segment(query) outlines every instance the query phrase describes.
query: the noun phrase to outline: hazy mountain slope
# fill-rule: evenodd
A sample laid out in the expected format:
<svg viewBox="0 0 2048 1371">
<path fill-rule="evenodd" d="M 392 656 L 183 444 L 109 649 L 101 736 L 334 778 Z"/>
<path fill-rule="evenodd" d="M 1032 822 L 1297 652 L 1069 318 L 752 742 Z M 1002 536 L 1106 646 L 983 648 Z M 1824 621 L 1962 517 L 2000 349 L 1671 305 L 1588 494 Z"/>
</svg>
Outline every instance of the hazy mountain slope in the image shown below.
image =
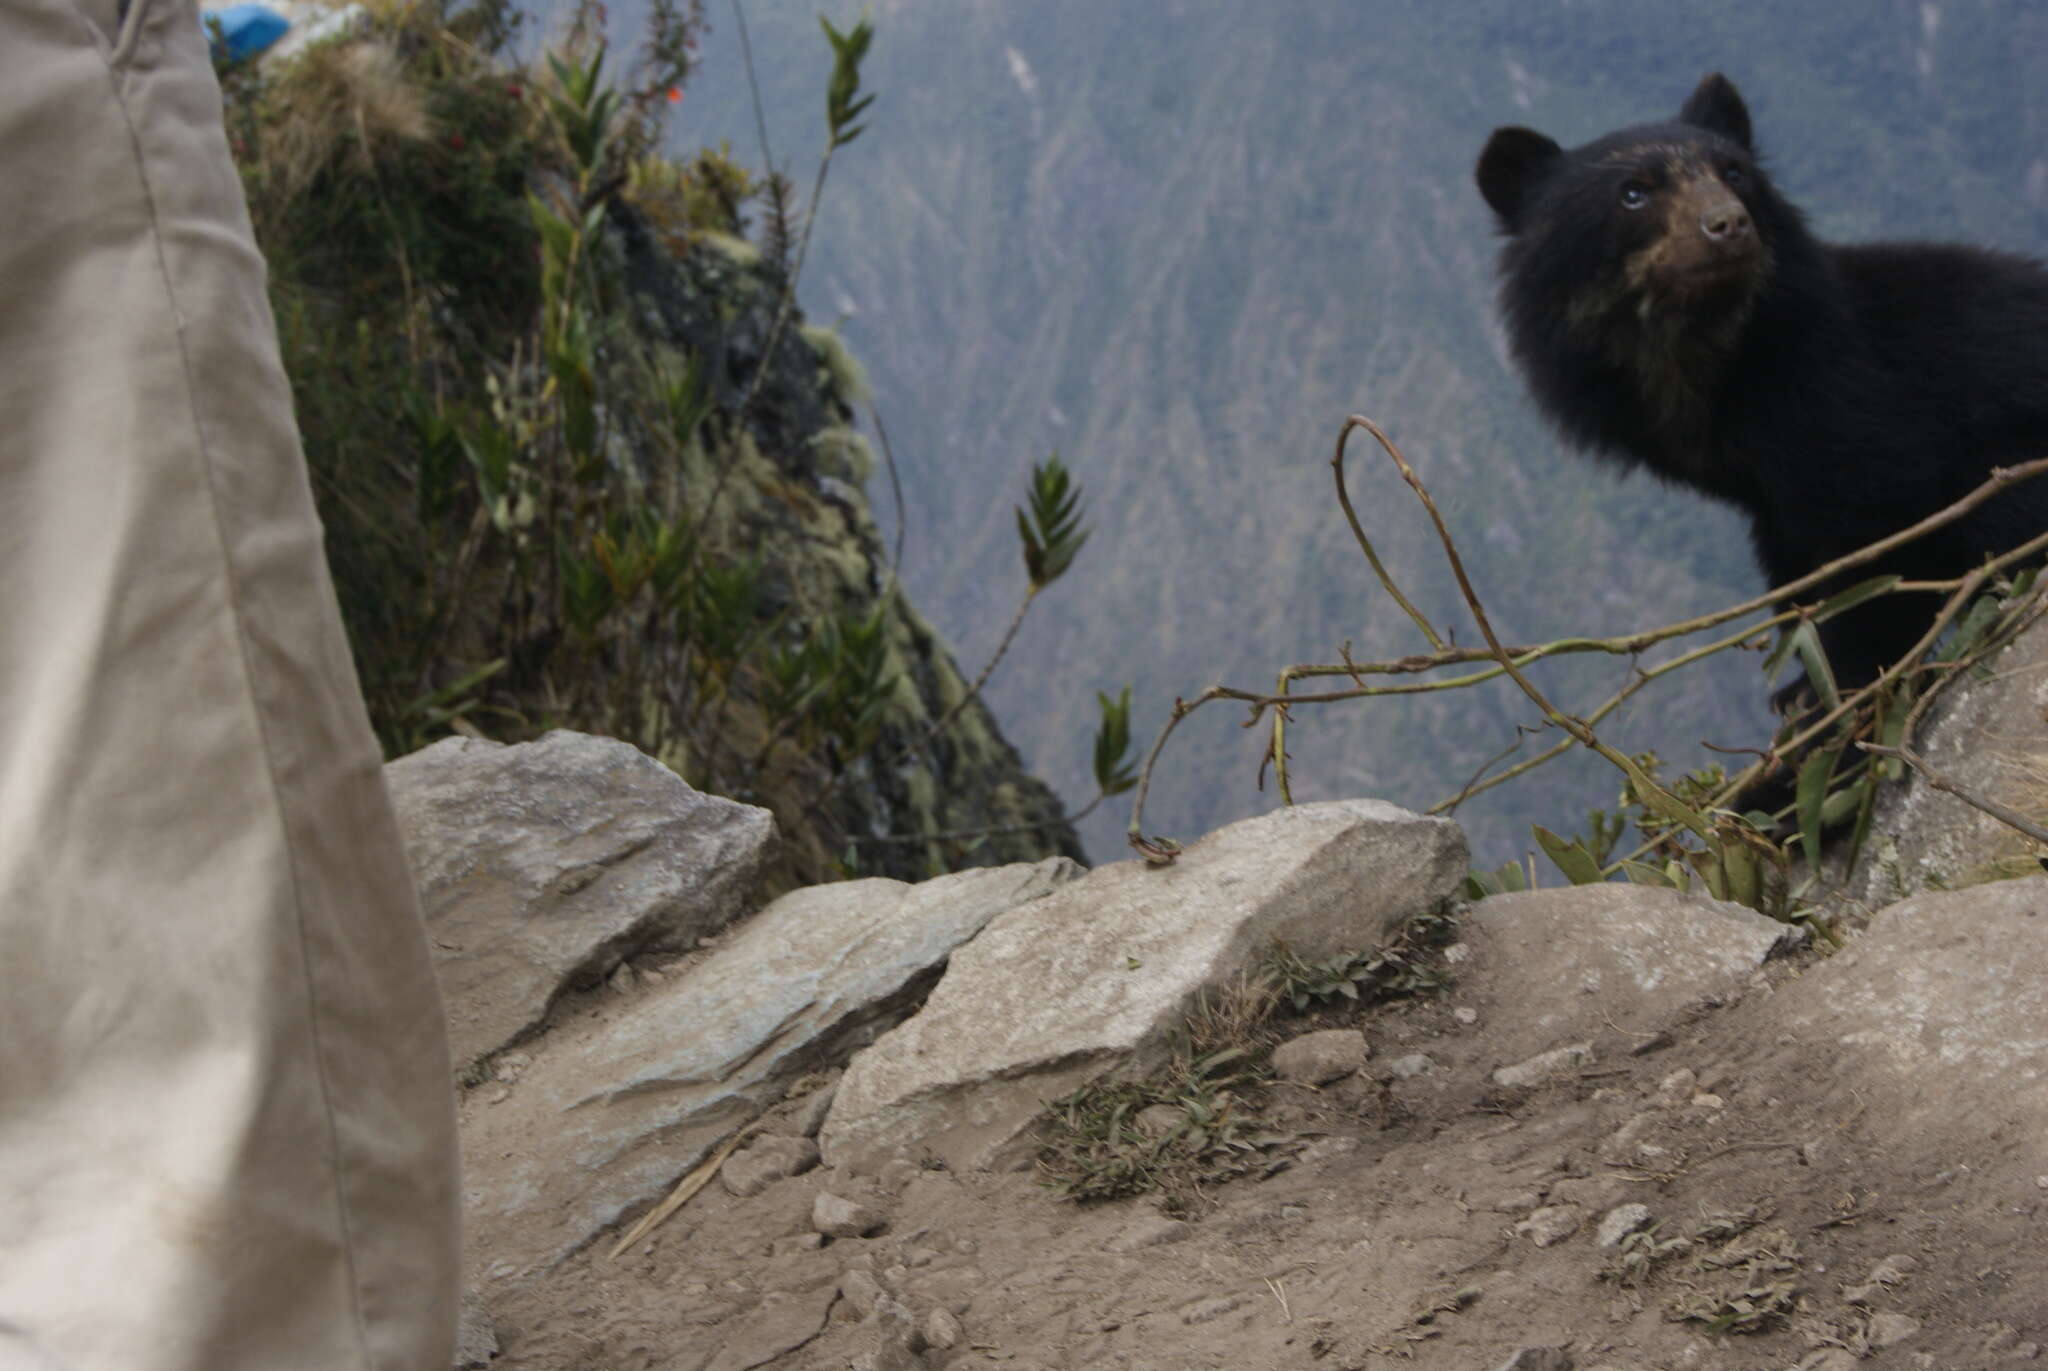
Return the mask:
<svg viewBox="0 0 2048 1371">
<path fill-rule="evenodd" d="M 882 7 L 867 82 L 879 95 L 869 133 L 835 167 L 802 293 L 815 318 L 838 317 L 869 370 L 909 488 L 909 588 L 971 663 L 995 643 L 1020 583 L 1010 513 L 1028 463 L 1057 447 L 1087 484 L 1096 534 L 1071 579 L 1044 598 L 992 695 L 1028 762 L 1081 802 L 1092 690 L 1133 680 L 1147 740 L 1172 699 L 1219 679 L 1256 686 L 1287 661 L 1395 655 L 1421 645 L 1354 551 L 1329 493 L 1329 442 L 1347 411 L 1362 410 L 1392 426 L 1443 505 L 1496 620 L 1512 638 L 1620 631 L 1693 613 L 1755 589 L 1744 537 L 1725 513 L 1571 459 L 1529 414 L 1490 321 L 1492 234 L 1468 168 L 1491 126 L 1526 121 L 1570 141 L 1671 111 L 1705 70 L 1725 68 L 1749 94 L 1779 179 L 1832 236 L 1959 236 L 2037 252 L 2048 244 L 2048 100 L 2040 91 L 2048 23 L 2021 4 L 1818 6 L 1768 15 L 1730 4 L 1269 4 L 900 0 Z M 1294 740 L 1302 795 L 1373 793 L 1421 806 L 1452 790 L 1534 713 L 1502 693 L 1305 712 Z M 820 138 L 825 52 L 810 0 L 750 0 L 747 9 L 777 156 L 805 185 Z M 1216 705 L 1175 738 L 1148 826 L 1183 835 L 1273 802 L 1252 784 L 1259 742 Z M 1753 662 L 1649 696 L 1619 740 L 1691 760 L 1697 739 L 1753 743 L 1762 729 Z M 1410 593 L 1471 642 L 1418 508 L 1369 449 L 1357 449 L 1359 505 Z M 1566 825 L 1614 788 L 1595 770 L 1542 775 L 1488 797 L 1465 814 L 1482 856 L 1495 861 L 1520 846 L 1530 818 Z M 688 143 L 728 138 L 745 159 L 759 160 L 730 8 L 713 5 L 714 38 L 675 128 Z M 1583 705 L 1625 677 L 1624 663 L 1605 663 L 1572 698 Z M 1098 858 L 1116 855 L 1121 808 L 1088 833 Z"/>
</svg>

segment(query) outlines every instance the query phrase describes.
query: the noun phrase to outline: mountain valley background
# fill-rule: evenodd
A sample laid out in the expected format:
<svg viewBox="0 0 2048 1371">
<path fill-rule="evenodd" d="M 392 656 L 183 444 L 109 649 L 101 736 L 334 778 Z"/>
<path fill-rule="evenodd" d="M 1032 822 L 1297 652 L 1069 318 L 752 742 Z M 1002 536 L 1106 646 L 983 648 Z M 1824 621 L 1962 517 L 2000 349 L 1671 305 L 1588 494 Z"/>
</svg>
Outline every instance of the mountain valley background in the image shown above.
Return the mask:
<svg viewBox="0 0 2048 1371">
<path fill-rule="evenodd" d="M 2048 7 L 2011 1 L 1776 6 L 1600 0 L 1229 4 L 1158 0 L 889 0 L 874 7 L 867 132 L 835 159 L 799 295 L 813 322 L 837 324 L 869 376 L 905 484 L 906 586 L 973 672 L 993 649 L 1024 585 L 1013 520 L 1030 464 L 1056 449 L 1084 486 L 1092 537 L 1073 570 L 1035 606 L 988 696 L 1023 758 L 1075 807 L 1087 802 L 1096 692 L 1132 684 L 1134 744 L 1148 746 L 1174 700 L 1217 682 L 1266 689 L 1285 663 L 1394 657 L 1425 646 L 1360 558 L 1332 497 L 1328 461 L 1337 427 L 1355 410 L 1388 426 L 1437 498 L 1495 623 L 1508 641 L 1622 633 L 1700 613 L 1761 590 L 1741 523 L 1726 510 L 1571 455 L 1532 413 L 1493 319 L 1495 233 L 1469 169 L 1493 126 L 1524 122 L 1573 145 L 1622 125 L 1668 117 L 1706 71 L 1724 70 L 1748 98 L 1771 174 L 1826 238 L 1954 238 L 2041 256 L 2048 241 Z M 1290 736 L 1297 799 L 1375 795 L 1419 810 L 1454 792 L 1537 715 L 1509 685 L 1296 710 Z M 1758 657 L 1727 654 L 1642 693 L 1602 735 L 1685 768 L 1709 759 L 1700 742 L 1755 747 L 1769 732 Z M 1265 730 L 1242 730 L 1243 709 L 1217 702 L 1181 726 L 1156 776 L 1145 827 L 1185 839 L 1278 802 L 1257 776 Z M 828 53 L 813 0 L 746 0 L 745 12 L 775 164 L 807 192 L 822 144 Z M 1393 575 L 1439 625 L 1477 643 L 1420 507 L 1362 434 L 1350 458 L 1354 499 Z M 1618 788 L 1605 764 L 1580 755 L 1479 797 L 1457 812 L 1486 867 L 1523 853 L 1531 821 L 1572 832 Z M 671 128 L 678 149 L 724 141 L 749 166 L 763 161 L 730 0 L 707 0 L 710 32 Z M 1549 677 L 1565 708 L 1589 708 L 1627 678 L 1628 662 L 1605 658 Z M 1122 857 L 1128 795 L 1090 817 L 1083 836 L 1097 862 Z M 622 39 L 643 17 L 628 0 L 611 8 Z M 869 488 L 885 520 L 891 503 L 879 473 Z"/>
</svg>

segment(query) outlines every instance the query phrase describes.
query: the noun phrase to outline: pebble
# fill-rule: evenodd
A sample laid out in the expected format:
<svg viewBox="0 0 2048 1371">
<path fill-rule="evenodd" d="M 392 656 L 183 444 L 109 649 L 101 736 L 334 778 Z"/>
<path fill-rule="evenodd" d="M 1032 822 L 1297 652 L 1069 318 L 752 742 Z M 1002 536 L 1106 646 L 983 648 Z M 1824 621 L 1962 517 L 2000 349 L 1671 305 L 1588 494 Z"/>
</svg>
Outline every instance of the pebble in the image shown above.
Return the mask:
<svg viewBox="0 0 2048 1371">
<path fill-rule="evenodd" d="M 1571 1236 L 1580 1226 L 1582 1211 L 1575 1205 L 1554 1205 L 1538 1209 L 1516 1224 L 1514 1230 L 1519 1235 L 1527 1235 L 1540 1247 L 1548 1247 Z"/>
<path fill-rule="evenodd" d="M 1607 1212 L 1599 1224 L 1595 1238 L 1596 1247 L 1606 1249 L 1618 1247 L 1625 1238 L 1648 1225 L 1652 1217 L 1650 1207 L 1641 1203 L 1629 1203 L 1616 1206 Z"/>
<path fill-rule="evenodd" d="M 730 1194 L 742 1198 L 760 1194 L 776 1181 L 810 1170 L 818 1164 L 820 1155 L 816 1143 L 806 1136 L 763 1135 L 725 1162 L 719 1173 L 721 1185 Z"/>
<path fill-rule="evenodd" d="M 1315 1085 L 1323 1085 L 1354 1074 L 1366 1064 L 1371 1053 L 1364 1033 L 1356 1029 L 1338 1028 L 1304 1034 L 1280 1045 L 1272 1052 L 1271 1063 L 1276 1076 L 1284 1080 Z"/>
<path fill-rule="evenodd" d="M 1389 1070 L 1398 1078 L 1409 1079 L 1435 1071 L 1436 1063 L 1427 1054 L 1416 1052 L 1393 1059 L 1388 1063 Z"/>
<path fill-rule="evenodd" d="M 1872 1315 L 1868 1336 L 1872 1346 L 1882 1348 L 1893 1346 L 1913 1336 L 1922 1326 L 1921 1321 L 1906 1315 L 1893 1312 L 1883 1312 Z"/>
<path fill-rule="evenodd" d="M 829 1237 L 848 1238 L 867 1236 L 886 1227 L 887 1216 L 881 1212 L 828 1192 L 820 1192 L 814 1201 L 812 1213 L 812 1225 L 815 1230 Z"/>
<path fill-rule="evenodd" d="M 945 1308 L 937 1308 L 928 1313 L 923 1326 L 924 1339 L 930 1347 L 939 1350 L 948 1350 L 959 1344 L 965 1335 L 958 1318 Z"/>
<path fill-rule="evenodd" d="M 1496 1069 L 1491 1075 L 1495 1083 L 1507 1087 L 1532 1086 L 1555 1074 L 1594 1063 L 1596 1055 L 1590 1042 L 1580 1042 L 1542 1053 L 1516 1064 Z"/>
</svg>

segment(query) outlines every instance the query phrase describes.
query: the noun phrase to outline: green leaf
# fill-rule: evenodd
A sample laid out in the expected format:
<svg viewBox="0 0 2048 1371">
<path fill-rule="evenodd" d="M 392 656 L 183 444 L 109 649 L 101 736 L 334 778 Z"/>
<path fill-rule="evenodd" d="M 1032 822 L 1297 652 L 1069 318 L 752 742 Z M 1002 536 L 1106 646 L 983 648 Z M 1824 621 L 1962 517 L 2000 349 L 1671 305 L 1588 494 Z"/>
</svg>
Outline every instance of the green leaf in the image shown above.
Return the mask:
<svg viewBox="0 0 2048 1371">
<path fill-rule="evenodd" d="M 1633 859 L 1623 859 L 1618 867 L 1632 883 L 1666 889 L 1674 888 L 1674 882 L 1664 870 Z"/>
<path fill-rule="evenodd" d="M 1600 865 L 1579 840 L 1568 841 L 1539 824 L 1531 828 L 1536 841 L 1562 873 L 1575 885 L 1597 884 L 1604 880 Z"/>
<path fill-rule="evenodd" d="M 1817 865 L 1820 859 L 1824 803 L 1841 754 L 1838 747 L 1817 751 L 1806 759 L 1799 772 L 1796 784 L 1796 812 L 1805 853 L 1808 861 Z"/>
<path fill-rule="evenodd" d="M 1897 574 L 1887 574 L 1868 579 L 1830 597 L 1813 611 L 1811 617 L 1814 622 L 1823 621 L 1887 592 L 1904 578 Z"/>
</svg>

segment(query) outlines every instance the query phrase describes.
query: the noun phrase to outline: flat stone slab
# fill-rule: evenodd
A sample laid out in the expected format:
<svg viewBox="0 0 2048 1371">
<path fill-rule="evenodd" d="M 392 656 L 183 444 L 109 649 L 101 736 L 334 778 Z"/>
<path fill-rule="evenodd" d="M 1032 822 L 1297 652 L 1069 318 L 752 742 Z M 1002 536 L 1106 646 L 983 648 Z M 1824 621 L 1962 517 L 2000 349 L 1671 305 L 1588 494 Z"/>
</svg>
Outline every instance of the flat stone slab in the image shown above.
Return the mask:
<svg viewBox="0 0 2048 1371">
<path fill-rule="evenodd" d="M 1881 910 L 1866 932 L 1802 977 L 1799 997 L 1776 996 L 1759 1037 L 1828 1044 L 1825 1080 L 1844 1117 L 1857 1117 L 1859 1128 L 1904 1147 L 1933 1140 L 1979 1144 L 1996 1139 L 1999 1152 L 2014 1149 L 2037 1174 L 2048 1174 L 2048 877 L 2037 876 L 1951 891 L 1926 893 Z"/>
<path fill-rule="evenodd" d="M 921 1012 L 852 1060 L 819 1139 L 834 1166 L 905 1151 L 932 1151 L 957 1168 L 998 1166 L 1020 1154 L 1024 1134 L 1045 1103 L 1105 1074 L 1140 1074 L 1158 1062 L 1197 994 L 1255 968 L 1276 938 L 1310 959 L 1376 948 L 1409 918 L 1440 907 L 1467 873 L 1466 843 L 1458 826 L 1369 799 L 1298 806 L 1232 824 L 1191 845 L 1174 864 L 1158 869 L 1135 860 L 1102 867 L 1042 900 L 999 917 L 958 954 Z"/>
<path fill-rule="evenodd" d="M 385 773 L 421 901 L 448 1015 L 454 1059 L 459 1070 L 535 1029 L 563 991 L 602 980 L 624 958 L 644 951 L 684 948 L 743 912 L 775 832 L 769 811 L 697 792 L 668 768 L 622 741 L 556 730 L 531 743 L 511 745 L 454 737 L 387 764 Z"/>
<path fill-rule="evenodd" d="M 1705 998 L 1737 994 L 1752 973 L 1793 934 L 1787 926 L 1744 906 L 1647 886 L 1607 883 L 1494 895 L 1471 906 L 1460 934 L 1472 950 L 1472 961 L 1459 967 L 1458 998 L 1475 1004 L 1492 1068 L 1513 1068 L 1554 1050 L 1605 1041 L 1622 1050 L 1674 1024 Z"/>
<path fill-rule="evenodd" d="M 797 1076 L 835 1061 L 911 1013 L 956 947 L 1001 913 L 1045 897 L 1078 873 L 1071 860 L 1057 859 L 956 873 L 916 885 L 876 878 L 802 889 L 782 897 L 741 925 L 702 962 L 647 989 L 590 1031 L 554 1031 L 500 1103 L 465 1102 L 466 1216 L 471 1249 L 491 1256 L 490 1280 L 515 1278 L 568 1256 L 627 1213 L 655 1202 L 718 1143 L 780 1099 Z"/>
</svg>

